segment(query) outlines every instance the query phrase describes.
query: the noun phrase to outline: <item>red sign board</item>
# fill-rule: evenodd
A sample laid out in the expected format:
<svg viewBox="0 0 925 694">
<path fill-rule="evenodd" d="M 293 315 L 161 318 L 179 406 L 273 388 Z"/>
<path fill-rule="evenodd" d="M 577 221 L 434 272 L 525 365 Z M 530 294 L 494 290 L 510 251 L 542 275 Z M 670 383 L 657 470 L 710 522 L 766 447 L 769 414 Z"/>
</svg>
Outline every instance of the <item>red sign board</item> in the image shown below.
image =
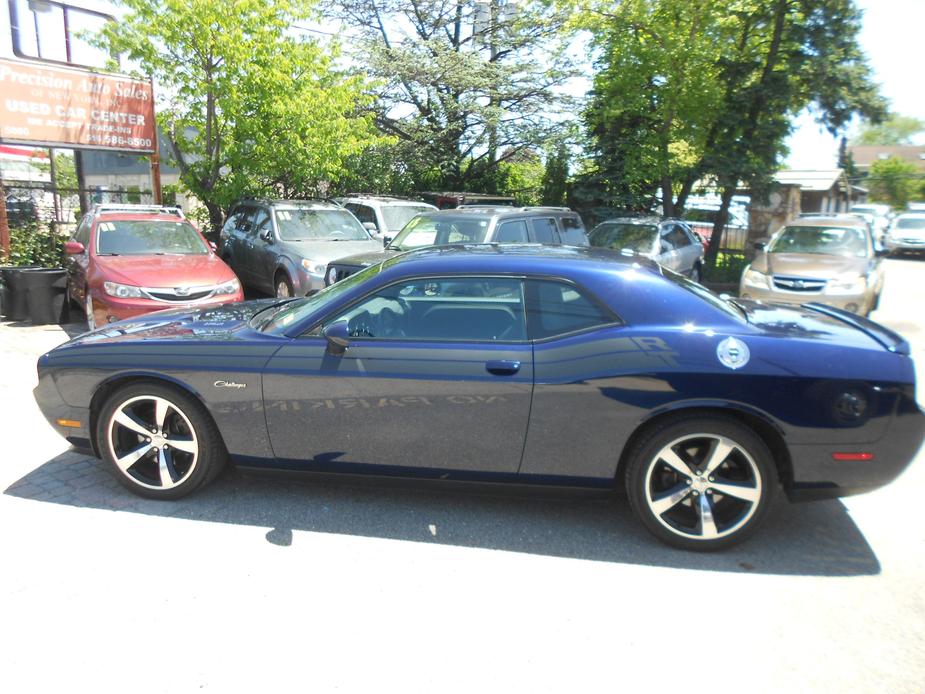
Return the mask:
<svg viewBox="0 0 925 694">
<path fill-rule="evenodd" d="M 109 149 L 139 152 L 153 152 L 155 148 L 155 125 L 152 84 L 125 76 L 98 73 L 84 69 L 52 67 L 16 60 L 0 59 L 0 142 L 85 149 Z"/>
</svg>

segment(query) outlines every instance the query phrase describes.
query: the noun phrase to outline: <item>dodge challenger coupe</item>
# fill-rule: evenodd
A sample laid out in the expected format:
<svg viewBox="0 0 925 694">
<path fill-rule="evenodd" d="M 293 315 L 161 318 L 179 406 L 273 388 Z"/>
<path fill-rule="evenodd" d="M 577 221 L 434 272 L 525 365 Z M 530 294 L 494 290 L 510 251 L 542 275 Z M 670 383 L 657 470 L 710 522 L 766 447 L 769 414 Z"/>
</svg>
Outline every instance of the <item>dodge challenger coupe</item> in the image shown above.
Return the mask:
<svg viewBox="0 0 925 694">
<path fill-rule="evenodd" d="M 36 398 L 47 419 L 68 441 L 101 457 L 125 486 L 146 497 L 175 500 L 210 482 L 228 460 L 244 468 L 552 485 L 610 490 L 625 486 L 631 506 L 647 529 L 663 541 L 687 549 L 719 549 L 743 540 L 757 529 L 780 487 L 792 499 L 831 498 L 870 490 L 891 481 L 911 462 L 921 444 L 925 419 L 914 400 L 914 371 L 908 342 L 874 322 L 824 305 L 790 307 L 721 299 L 699 285 L 637 256 L 590 248 L 482 245 L 427 248 L 390 258 L 306 298 L 249 302 L 195 311 L 162 312 L 112 324 L 74 339 L 39 358 Z"/>
</svg>

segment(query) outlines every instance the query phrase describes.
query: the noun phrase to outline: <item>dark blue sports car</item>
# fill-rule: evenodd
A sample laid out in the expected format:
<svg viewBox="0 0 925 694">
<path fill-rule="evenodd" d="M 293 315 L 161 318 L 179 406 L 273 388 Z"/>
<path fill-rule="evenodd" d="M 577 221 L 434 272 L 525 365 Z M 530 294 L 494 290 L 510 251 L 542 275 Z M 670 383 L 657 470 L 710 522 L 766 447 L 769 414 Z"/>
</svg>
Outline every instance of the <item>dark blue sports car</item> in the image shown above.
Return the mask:
<svg viewBox="0 0 925 694">
<path fill-rule="evenodd" d="M 100 456 L 129 489 L 151 498 L 178 499 L 212 480 L 228 460 L 241 467 L 601 488 L 626 488 L 631 505 L 647 528 L 665 542 L 691 549 L 716 549 L 746 538 L 758 527 L 780 487 L 793 499 L 827 498 L 862 492 L 890 482 L 910 463 L 923 439 L 923 417 L 914 400 L 914 370 L 907 342 L 875 322 L 813 303 L 797 309 L 720 299 L 699 285 L 645 260 L 598 249 L 501 245 L 433 248 L 399 255 L 306 298 L 252 302 L 193 312 L 163 312 L 119 323 L 81 336 L 40 357 L 36 398 L 47 419 L 71 442 Z"/>
</svg>

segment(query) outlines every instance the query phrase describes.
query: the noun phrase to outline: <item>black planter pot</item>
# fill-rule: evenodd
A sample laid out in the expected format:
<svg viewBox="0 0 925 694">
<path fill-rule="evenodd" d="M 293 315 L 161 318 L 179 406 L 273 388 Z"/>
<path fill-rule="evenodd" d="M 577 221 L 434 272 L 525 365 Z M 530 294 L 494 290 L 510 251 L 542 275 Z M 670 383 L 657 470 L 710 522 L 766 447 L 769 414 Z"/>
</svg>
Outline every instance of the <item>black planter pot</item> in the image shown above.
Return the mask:
<svg viewBox="0 0 925 694">
<path fill-rule="evenodd" d="M 2 266 L 0 272 L 0 307 L 5 318 L 11 321 L 21 321 L 27 319 L 29 314 L 27 300 L 27 293 L 22 275 L 27 271 L 37 269 L 37 266 Z"/>
<path fill-rule="evenodd" d="M 60 324 L 66 322 L 68 317 L 67 292 L 67 271 L 61 267 L 56 269 L 35 269 L 27 270 L 22 273 L 22 280 L 26 290 L 29 319 L 35 324 Z"/>
</svg>

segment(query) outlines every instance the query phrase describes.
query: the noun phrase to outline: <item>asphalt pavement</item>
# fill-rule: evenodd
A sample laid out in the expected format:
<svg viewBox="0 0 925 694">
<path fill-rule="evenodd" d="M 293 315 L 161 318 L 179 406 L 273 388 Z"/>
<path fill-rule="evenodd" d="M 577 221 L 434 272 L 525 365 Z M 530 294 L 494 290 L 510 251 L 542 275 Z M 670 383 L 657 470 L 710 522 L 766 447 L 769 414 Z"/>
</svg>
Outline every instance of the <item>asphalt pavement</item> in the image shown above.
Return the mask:
<svg viewBox="0 0 925 694">
<path fill-rule="evenodd" d="M 2 461 L 0 491 L 0 690 L 7 692 L 357 691 L 446 692 L 751 691 L 922 692 L 925 679 L 925 526 L 920 513 L 925 471 L 923 452 L 898 481 L 876 492 L 838 501 L 797 504 L 779 500 L 767 525 L 748 543 L 721 554 L 697 555 L 658 545 L 634 520 L 625 502 L 497 495 L 253 479 L 228 470 L 208 489 L 178 503 L 145 501 L 122 489 L 97 460 L 73 453 L 45 422 L 31 398 L 37 355 L 68 338 L 59 328 L 0 324 Z M 925 363 L 925 260 L 888 260 L 882 308 L 872 316 L 911 339 L 918 365 Z"/>
</svg>

